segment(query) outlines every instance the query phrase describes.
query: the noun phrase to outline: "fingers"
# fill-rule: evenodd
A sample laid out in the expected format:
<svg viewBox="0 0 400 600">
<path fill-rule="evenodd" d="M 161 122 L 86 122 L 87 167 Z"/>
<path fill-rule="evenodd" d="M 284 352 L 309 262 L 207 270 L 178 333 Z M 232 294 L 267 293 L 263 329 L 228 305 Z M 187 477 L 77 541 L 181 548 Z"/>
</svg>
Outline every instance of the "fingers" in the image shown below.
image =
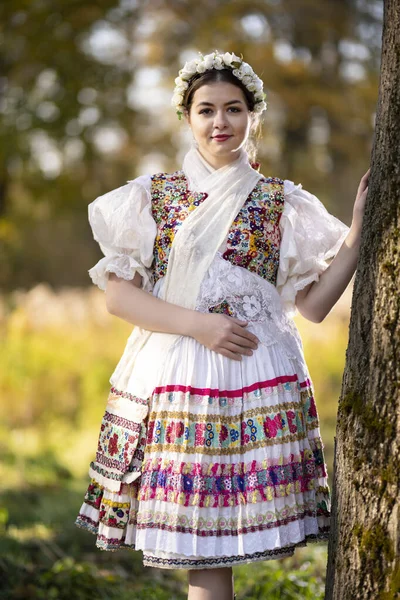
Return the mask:
<svg viewBox="0 0 400 600">
<path fill-rule="evenodd" d="M 230 340 L 239 346 L 242 346 L 248 348 L 257 349 L 258 345 L 258 338 L 252 334 L 252 338 L 245 337 L 241 335 L 239 335 L 233 332 L 230 337 Z M 251 332 L 246 332 L 249 333 Z"/>
<path fill-rule="evenodd" d="M 231 320 L 238 324 L 243 326 L 248 324 L 248 321 L 246 320 L 241 320 L 235 317 L 229 317 Z"/>
<path fill-rule="evenodd" d="M 370 172 L 371 169 L 369 168 L 367 172 L 363 175 L 360 181 L 360 183 L 359 187 L 364 188 L 368 183 Z"/>
<path fill-rule="evenodd" d="M 232 352 L 239 354 L 244 354 L 250 356 L 254 353 L 253 352 L 250 348 L 242 346 L 230 341 L 228 341 L 224 343 L 224 347 Z"/>
<path fill-rule="evenodd" d="M 232 359 L 236 361 L 240 361 L 242 360 L 242 356 L 241 355 L 230 351 L 226 349 L 220 349 L 222 350 L 218 350 L 218 353 L 228 358 Z"/>
<path fill-rule="evenodd" d="M 252 333 L 242 326 L 238 326 L 234 325 L 232 329 L 232 333 L 238 336 L 256 343 L 258 345 L 259 341 L 257 337 Z"/>
<path fill-rule="evenodd" d="M 230 358 L 233 360 L 242 360 L 242 355 L 236 352 L 232 352 L 232 350 L 228 350 L 228 348 L 220 348 L 213 350 L 222 356 L 226 356 L 226 358 Z"/>
<path fill-rule="evenodd" d="M 368 189 L 369 179 L 369 173 L 368 171 L 361 179 L 358 188 L 357 195 L 361 195 L 364 191 Z"/>
<path fill-rule="evenodd" d="M 232 331 L 232 334 L 236 335 L 240 338 L 241 338 L 240 344 L 244 345 L 244 340 L 247 340 L 254 344 L 258 345 L 259 341 L 259 339 L 255 335 L 250 332 L 246 330 L 238 330 L 236 329 Z"/>
</svg>

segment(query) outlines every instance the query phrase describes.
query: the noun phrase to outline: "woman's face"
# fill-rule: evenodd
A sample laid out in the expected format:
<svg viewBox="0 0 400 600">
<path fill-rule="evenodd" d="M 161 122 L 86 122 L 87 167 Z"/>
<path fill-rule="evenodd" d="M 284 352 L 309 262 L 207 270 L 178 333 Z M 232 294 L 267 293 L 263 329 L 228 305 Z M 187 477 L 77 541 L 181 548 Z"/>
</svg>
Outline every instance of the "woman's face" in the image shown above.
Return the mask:
<svg viewBox="0 0 400 600">
<path fill-rule="evenodd" d="M 239 150 L 245 143 L 249 134 L 251 123 L 251 114 L 247 106 L 245 96 L 241 89 L 231 83 L 223 82 L 216 82 L 209 84 L 205 84 L 195 91 L 189 115 L 187 115 L 187 120 L 192 131 L 194 137 L 198 144 L 198 150 L 208 163 L 217 169 L 237 159 L 239 155 Z"/>
</svg>

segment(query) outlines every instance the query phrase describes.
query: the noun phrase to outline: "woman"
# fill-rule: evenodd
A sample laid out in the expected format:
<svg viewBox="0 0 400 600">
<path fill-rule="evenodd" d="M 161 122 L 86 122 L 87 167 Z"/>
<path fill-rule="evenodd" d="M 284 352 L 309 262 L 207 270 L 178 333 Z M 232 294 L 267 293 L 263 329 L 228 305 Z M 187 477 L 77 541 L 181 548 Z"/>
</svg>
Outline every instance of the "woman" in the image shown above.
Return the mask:
<svg viewBox="0 0 400 600">
<path fill-rule="evenodd" d="M 143 565 L 163 568 L 189 569 L 189 600 L 233 599 L 232 565 L 291 556 L 297 546 L 329 538 L 330 494 L 316 407 L 301 342 L 292 318 L 296 310 L 313 322 L 321 322 L 343 293 L 356 268 L 368 173 L 361 179 L 350 228 L 328 213 L 318 199 L 289 181 L 261 175 L 249 160 L 250 139 L 266 106 L 261 82 L 249 65 L 233 54 L 215 52 L 188 63 L 178 74 L 173 101 L 180 119 L 183 114 L 193 134 L 193 144 L 184 159 L 181 171 L 141 176 L 89 204 L 89 222 L 105 257 L 89 271 L 94 283 L 105 291 L 108 312 L 136 325 L 110 381 L 112 386 L 102 423 L 96 459 L 90 464 L 90 484 L 76 524 L 97 534 L 96 546 L 107 551 L 125 547 L 143 550 Z"/>
</svg>

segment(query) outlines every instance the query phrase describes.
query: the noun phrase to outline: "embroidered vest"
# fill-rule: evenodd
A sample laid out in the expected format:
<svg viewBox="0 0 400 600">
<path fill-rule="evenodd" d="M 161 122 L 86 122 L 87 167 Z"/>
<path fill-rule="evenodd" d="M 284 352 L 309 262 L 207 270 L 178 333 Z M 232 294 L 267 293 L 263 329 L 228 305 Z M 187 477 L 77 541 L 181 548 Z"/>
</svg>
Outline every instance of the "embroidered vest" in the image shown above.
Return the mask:
<svg viewBox="0 0 400 600">
<path fill-rule="evenodd" d="M 269 177 L 260 179 L 248 197 L 232 224 L 228 234 L 226 249 L 222 255 L 225 260 L 254 272 L 275 285 L 279 261 L 280 237 L 279 222 L 284 206 L 284 183 L 281 179 Z M 158 173 L 151 176 L 152 213 L 158 229 L 154 247 L 154 260 L 152 266 L 155 282 L 166 273 L 170 249 L 175 235 L 179 227 L 189 213 L 205 200 L 208 194 L 190 191 L 184 171 L 177 171 L 171 174 Z M 222 312 L 228 312 L 225 308 Z"/>
</svg>

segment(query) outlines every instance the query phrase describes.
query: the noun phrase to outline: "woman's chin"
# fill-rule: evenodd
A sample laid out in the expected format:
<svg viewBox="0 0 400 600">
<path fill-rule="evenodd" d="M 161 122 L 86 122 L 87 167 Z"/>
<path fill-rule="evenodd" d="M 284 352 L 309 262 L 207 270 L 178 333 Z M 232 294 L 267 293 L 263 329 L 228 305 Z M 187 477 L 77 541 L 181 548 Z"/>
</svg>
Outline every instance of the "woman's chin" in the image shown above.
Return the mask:
<svg viewBox="0 0 400 600">
<path fill-rule="evenodd" d="M 241 147 L 238 147 L 237 143 L 231 143 L 226 143 L 215 143 L 208 147 L 208 152 L 213 155 L 218 156 L 226 155 L 227 156 L 238 151 Z"/>
</svg>

